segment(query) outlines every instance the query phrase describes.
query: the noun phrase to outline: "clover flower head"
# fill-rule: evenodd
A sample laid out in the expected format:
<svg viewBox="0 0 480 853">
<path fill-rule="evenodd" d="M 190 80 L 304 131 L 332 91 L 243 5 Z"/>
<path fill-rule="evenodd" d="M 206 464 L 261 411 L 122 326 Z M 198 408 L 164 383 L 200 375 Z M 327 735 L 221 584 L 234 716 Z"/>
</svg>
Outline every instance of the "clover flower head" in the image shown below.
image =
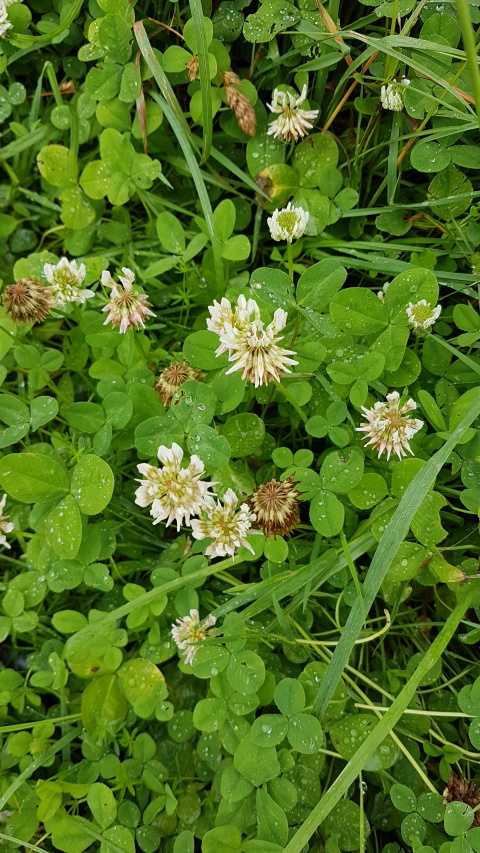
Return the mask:
<svg viewBox="0 0 480 853">
<path fill-rule="evenodd" d="M 285 208 L 275 210 L 271 217 L 266 220 L 269 227 L 272 238 L 276 241 L 286 240 L 289 244 L 295 239 L 300 238 L 305 232 L 309 219 L 309 213 L 300 207 L 293 207 L 290 201 Z"/>
<path fill-rule="evenodd" d="M 427 301 L 424 299 L 414 304 L 410 302 L 406 310 L 408 321 L 414 330 L 426 330 L 435 324 L 441 312 L 441 306 L 437 305 L 435 308 L 431 308 Z"/>
<path fill-rule="evenodd" d="M 184 654 L 184 663 L 191 664 L 198 650 L 199 645 L 208 635 L 212 633 L 209 629 L 216 624 L 216 618 L 211 614 L 204 620 L 203 625 L 200 625 L 200 618 L 198 610 L 191 609 L 189 615 L 176 620 L 176 624 L 172 625 L 171 633 L 174 641 L 177 646 Z"/>
<path fill-rule="evenodd" d="M 378 402 L 370 409 L 362 407 L 367 420 L 358 427 L 357 431 L 364 432 L 368 440 L 365 446 L 373 445 L 378 452 L 378 458 L 386 451 L 388 461 L 393 451 L 400 459 L 409 453 L 414 456 L 408 441 L 423 427 L 423 421 L 410 417 L 410 412 L 416 409 L 417 405 L 414 400 L 410 399 L 399 409 L 399 402 L 400 396 L 398 392 L 393 392 L 386 397 L 387 403 Z"/>
<path fill-rule="evenodd" d="M 102 272 L 101 281 L 103 286 L 111 288 L 110 299 L 107 305 L 103 308 L 103 312 L 109 312 L 104 323 L 106 326 L 110 321 L 113 327 L 120 325 L 120 333 L 126 333 L 130 327 L 136 328 L 140 326 L 144 329 L 144 319 L 148 316 L 156 316 L 150 309 L 147 295 L 134 290 L 132 286 L 135 278 L 134 272 L 127 268 L 122 268 L 123 276 L 118 276 L 120 284 L 115 282 L 108 270 Z"/>
<path fill-rule="evenodd" d="M 174 442 L 170 448 L 162 445 L 158 448 L 157 455 L 163 467 L 155 467 L 147 463 L 141 463 L 136 467 L 143 478 L 137 481 L 141 483 L 136 492 L 135 503 L 142 507 L 150 506 L 150 513 L 154 519 L 153 525 L 165 520 L 168 527 L 175 520 L 178 532 L 182 523 L 190 526 L 192 516 L 198 515 L 202 509 L 209 509 L 214 503 L 212 494 L 209 490 L 215 483 L 201 480 L 204 473 L 204 464 L 197 455 L 192 455 L 187 467 L 181 467 L 183 458 L 183 449 Z"/>
<path fill-rule="evenodd" d="M 313 127 L 313 123 L 317 118 L 319 111 L 300 109 L 300 105 L 305 101 L 307 94 L 306 84 L 298 97 L 291 93 L 275 89 L 272 96 L 272 103 L 267 105 L 271 112 L 277 114 L 277 118 L 270 123 L 267 133 L 288 143 L 291 139 L 297 140 L 307 135 Z"/>
<path fill-rule="evenodd" d="M 381 104 L 384 109 L 399 112 L 404 108 L 404 101 L 405 91 L 411 81 L 407 78 L 403 78 L 401 79 L 382 86 L 380 96 Z"/>
<path fill-rule="evenodd" d="M 12 321 L 17 324 L 30 322 L 39 323 L 45 319 L 54 304 L 54 299 L 51 287 L 43 285 L 38 278 L 30 277 L 31 278 L 20 279 L 5 288 L 2 299 L 6 314 L 11 316 Z"/>
<path fill-rule="evenodd" d="M 239 547 L 244 546 L 253 553 L 253 549 L 245 538 L 255 520 L 255 516 L 245 502 L 237 510 L 238 498 L 232 489 L 228 489 L 223 498 L 223 502 L 217 501 L 216 505 L 210 508 L 203 518 L 192 520 L 192 532 L 195 539 L 202 540 L 209 537 L 214 540 L 207 548 L 205 553 L 212 558 L 219 557 L 234 556 Z"/>
<path fill-rule="evenodd" d="M 81 289 L 86 273 L 86 268 L 83 263 L 78 266 L 76 260 L 70 261 L 64 257 L 56 265 L 50 264 L 44 264 L 44 275 L 51 286 L 52 293 L 55 305 L 61 307 L 71 302 L 75 302 L 82 305 L 86 300 L 95 296 L 93 291 L 86 289 Z"/>
<path fill-rule="evenodd" d="M 298 504 L 299 493 L 292 475 L 280 483 L 275 479 L 260 485 L 253 493 L 248 503 L 252 508 L 256 516 L 256 522 L 266 536 L 271 536 L 275 539 L 277 534 L 284 536 L 290 532 L 295 525 L 299 523 Z"/>
<path fill-rule="evenodd" d="M 283 374 L 292 372 L 290 367 L 299 363 L 289 357 L 297 353 L 277 345 L 284 338 L 278 334 L 286 325 L 287 313 L 279 307 L 275 312 L 273 320 L 265 327 L 263 322 L 259 319 L 252 322 L 241 332 L 235 331 L 227 326 L 225 333 L 219 339 L 229 350 L 229 360 L 235 364 L 225 373 L 229 374 L 238 370 L 242 370 L 242 379 L 246 379 L 257 387 L 268 384 L 273 381 L 280 381 Z"/>
<path fill-rule="evenodd" d="M 8 521 L 9 516 L 4 514 L 4 512 L 7 496 L 8 495 L 4 494 L 0 503 L 0 531 L 2 531 L 0 534 L 0 545 L 5 547 L 9 549 L 11 548 L 10 544 L 8 543 L 4 534 L 9 533 L 14 529 L 14 524 Z"/>
<path fill-rule="evenodd" d="M 213 305 L 208 308 L 211 316 L 207 320 L 207 328 L 211 331 L 215 332 L 221 340 L 222 336 L 242 334 L 248 327 L 251 323 L 251 316 L 254 315 L 254 320 L 260 320 L 260 311 L 257 303 L 252 299 L 247 300 L 245 296 L 241 295 L 238 298 L 236 307 L 233 309 L 229 300 L 223 297 L 220 302 L 214 301 Z M 216 351 L 217 356 L 231 349 L 228 345 L 222 342 Z"/>
</svg>

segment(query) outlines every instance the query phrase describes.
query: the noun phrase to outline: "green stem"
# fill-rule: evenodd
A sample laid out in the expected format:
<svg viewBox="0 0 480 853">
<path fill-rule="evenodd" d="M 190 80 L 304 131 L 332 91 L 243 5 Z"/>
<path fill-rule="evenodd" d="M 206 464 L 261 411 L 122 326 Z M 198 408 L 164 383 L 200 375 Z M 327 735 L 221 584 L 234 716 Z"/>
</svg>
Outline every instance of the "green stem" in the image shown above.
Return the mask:
<svg viewBox="0 0 480 853">
<path fill-rule="evenodd" d="M 293 284 L 294 280 L 294 267 L 293 252 L 293 248 L 292 243 L 288 242 L 287 245 L 287 254 L 288 272 Z"/>
<path fill-rule="evenodd" d="M 470 75 L 477 116 L 480 123 L 480 74 L 478 64 L 477 48 L 469 10 L 468 0 L 456 0 L 457 10 L 462 33 L 462 39 L 467 61 L 467 65 Z"/>
<path fill-rule="evenodd" d="M 329 814 L 361 772 L 372 755 L 399 720 L 414 696 L 423 678 L 440 658 L 455 633 L 467 610 L 471 605 L 475 586 L 472 582 L 464 596 L 450 615 L 441 631 L 425 654 L 418 667 L 392 705 L 351 759 L 284 849 L 284 853 L 299 853 L 321 823 Z"/>
<path fill-rule="evenodd" d="M 280 382 L 276 380 L 273 380 L 276 387 L 279 392 L 285 397 L 295 410 L 300 417 L 304 424 L 307 422 L 307 417 L 302 410 L 295 399 L 292 396 Z"/>
</svg>

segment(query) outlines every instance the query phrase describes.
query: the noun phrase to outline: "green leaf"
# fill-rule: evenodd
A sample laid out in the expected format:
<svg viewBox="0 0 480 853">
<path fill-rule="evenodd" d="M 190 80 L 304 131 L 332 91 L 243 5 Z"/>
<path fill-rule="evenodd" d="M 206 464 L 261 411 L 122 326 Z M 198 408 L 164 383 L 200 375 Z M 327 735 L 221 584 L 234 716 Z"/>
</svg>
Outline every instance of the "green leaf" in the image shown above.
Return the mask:
<svg viewBox="0 0 480 853">
<path fill-rule="evenodd" d="M 127 827 L 119 825 L 107 828 L 102 836 L 103 840 L 100 846 L 100 853 L 119 853 L 120 850 L 124 853 L 135 853 L 136 849 L 135 840 L 133 834 Z"/>
<path fill-rule="evenodd" d="M 51 186 L 66 188 L 76 184 L 78 167 L 77 161 L 75 156 L 71 150 L 61 145 L 53 144 L 43 147 L 37 156 L 37 162 L 40 173 Z"/>
<path fill-rule="evenodd" d="M 474 819 L 474 813 L 471 807 L 465 803 L 461 802 L 453 802 L 446 805 L 444 820 L 444 827 L 447 834 L 451 836 L 458 836 L 470 829 Z"/>
<path fill-rule="evenodd" d="M 293 714 L 290 720 L 288 730 L 288 739 L 292 748 L 302 754 L 313 754 L 317 752 L 323 744 L 323 734 L 321 726 L 317 718 L 309 714 L 303 713 Z"/>
<path fill-rule="evenodd" d="M 120 430 L 127 426 L 133 413 L 133 403 L 127 394 L 119 391 L 112 391 L 103 398 L 102 406 L 108 423 L 110 423 L 115 430 Z"/>
<path fill-rule="evenodd" d="M 178 218 L 169 212 L 162 212 L 157 218 L 156 225 L 156 229 L 158 237 L 165 251 L 175 254 L 182 254 L 185 250 L 186 243 L 184 230 L 182 225 Z"/>
<path fill-rule="evenodd" d="M 326 307 L 345 282 L 347 273 L 343 266 L 336 259 L 328 258 L 317 263 L 308 268 L 306 272 L 301 275 L 297 283 L 296 298 L 298 304 L 320 312 Z"/>
<path fill-rule="evenodd" d="M 226 671 L 228 680 L 235 690 L 243 695 L 248 695 L 256 692 L 261 686 L 265 679 L 265 666 L 261 657 L 252 651 L 245 650 L 236 652 L 231 655 Z"/>
<path fill-rule="evenodd" d="M 390 796 L 395 808 L 403 812 L 412 812 L 416 811 L 417 805 L 417 800 L 413 791 L 405 785 L 397 783 L 394 783 L 390 791 Z"/>
<path fill-rule="evenodd" d="M 286 310 L 293 305 L 293 287 L 289 276 L 281 270 L 264 267 L 259 267 L 251 274 L 250 285 L 255 292 L 255 298 L 275 308 L 281 307 Z"/>
<path fill-rule="evenodd" d="M 114 484 L 114 478 L 111 468 L 103 459 L 91 454 L 87 454 L 81 458 L 73 470 L 71 482 L 71 488 L 73 496 L 76 500 L 81 511 L 88 515 L 94 515 L 102 511 L 109 503 L 113 492 Z"/>
<path fill-rule="evenodd" d="M 101 736 L 108 732 L 112 734 L 118 730 L 122 724 L 127 712 L 127 704 L 117 674 L 100 675 L 89 682 L 82 695 L 81 709 L 83 726 L 88 733 L 97 736 Z"/>
<path fill-rule="evenodd" d="M 330 313 L 333 321 L 345 332 L 352 335 L 364 335 L 381 331 L 387 324 L 387 314 L 384 305 L 372 291 L 365 288 L 348 288 L 341 291 L 334 296 L 330 306 Z"/>
<path fill-rule="evenodd" d="M 256 793 L 257 825 L 257 838 L 260 840 L 269 841 L 284 846 L 288 839 L 288 821 L 284 810 L 273 798 L 268 792 L 260 788 Z"/>
<path fill-rule="evenodd" d="M 73 230 L 81 230 L 87 227 L 95 220 L 96 216 L 95 210 L 90 204 L 80 186 L 67 187 L 61 194 L 60 198 L 62 205 L 61 219 L 65 226 Z"/>
<path fill-rule="evenodd" d="M 29 452 L 18 454 L 11 454 L 4 457 L 0 460 L 0 483 L 5 491 L 12 497 L 24 503 L 33 503 L 39 501 L 57 500 L 65 496 L 68 491 L 68 481 L 66 472 L 58 462 L 44 455 Z"/>
<path fill-rule="evenodd" d="M 363 837 L 367 838 L 370 832 L 370 827 L 365 815 L 361 816 L 360 808 L 358 804 L 350 800 L 342 800 L 334 806 L 331 812 L 321 824 L 323 834 L 334 841 L 337 849 L 346 853 L 359 849 L 361 842 L 360 834 L 361 820 L 363 823 Z"/>
<path fill-rule="evenodd" d="M 193 722 L 195 727 L 202 732 L 209 732 L 218 731 L 223 725 L 225 721 L 227 713 L 227 704 L 224 699 L 212 697 L 213 698 L 201 699 L 196 705 L 193 712 Z"/>
<path fill-rule="evenodd" d="M 189 380 L 181 385 L 176 393 L 174 400 L 174 404 L 171 408 L 171 413 L 177 420 L 181 422 L 186 431 L 195 430 L 197 425 L 203 424 L 207 424 L 212 420 L 216 404 L 216 400 L 212 391 L 206 384 L 193 380 Z"/>
<path fill-rule="evenodd" d="M 337 493 L 346 493 L 357 486 L 362 478 L 364 466 L 364 460 L 362 452 L 353 447 L 342 451 L 335 451 L 326 456 L 322 464 L 321 470 L 321 474 L 324 479 L 324 485 L 327 490 Z"/>
<path fill-rule="evenodd" d="M 223 242 L 227 241 L 233 232 L 235 226 L 236 216 L 236 211 L 234 203 L 231 199 L 223 199 L 217 206 L 214 211 L 214 219 L 215 225 L 219 239 Z"/>
<path fill-rule="evenodd" d="M 92 402 L 78 402 L 70 405 L 67 411 L 67 419 L 70 426 L 77 430 L 88 433 L 92 433 L 96 432 L 102 427 L 105 422 L 105 417 L 103 409 L 100 405 Z"/>
<path fill-rule="evenodd" d="M 250 732 L 250 736 L 254 744 L 261 747 L 274 746 L 281 743 L 287 734 L 288 722 L 282 714 L 263 714 L 254 720 Z"/>
<path fill-rule="evenodd" d="M 222 248 L 222 257 L 228 260 L 237 261 L 246 260 L 250 254 L 251 248 L 250 241 L 247 236 L 238 234 L 229 238 Z"/>
<path fill-rule="evenodd" d="M 411 166 L 421 172 L 438 172 L 446 168 L 449 164 L 451 159 L 450 154 L 450 150 L 440 146 L 436 141 L 429 142 L 417 142 L 410 153 Z"/>
<path fill-rule="evenodd" d="M 0 420 L 9 426 L 22 426 L 29 422 L 30 418 L 29 417 L 28 407 L 20 400 L 15 397 L 5 394 L 0 394 Z"/>
<path fill-rule="evenodd" d="M 163 445 L 170 447 L 174 442 L 180 445 L 183 443 L 184 435 L 183 427 L 174 417 L 155 416 L 146 420 L 139 424 L 135 431 L 135 446 L 141 457 L 146 458 L 156 457 L 159 446 Z"/>
<path fill-rule="evenodd" d="M 183 356 L 195 367 L 206 370 L 220 369 L 227 365 L 227 356 L 223 353 L 219 358 L 214 354 L 219 345 L 219 340 L 217 335 L 213 332 L 207 330 L 195 332 L 187 336 L 183 345 Z"/>
<path fill-rule="evenodd" d="M 142 718 L 150 716 L 153 711 L 158 700 L 165 697 L 167 691 L 164 691 L 165 679 L 159 668 L 149 660 L 141 658 L 132 658 L 124 663 L 118 670 L 118 676 L 127 700 L 133 705 L 136 714 Z"/>
<path fill-rule="evenodd" d="M 82 538 L 82 527 L 81 516 L 75 499 L 69 494 L 52 510 L 46 515 L 43 521 L 43 527 L 46 539 L 53 551 L 61 558 L 72 559 L 76 557 Z"/>
<path fill-rule="evenodd" d="M 249 413 L 243 413 L 241 414 L 232 416 L 226 423 L 222 432 L 223 437 L 228 441 L 231 451 L 232 457 L 242 457 L 247 456 L 258 451 L 264 438 L 265 432 L 265 427 L 263 421 L 256 415 Z"/>
<path fill-rule="evenodd" d="M 284 678 L 276 685 L 274 696 L 275 703 L 283 715 L 290 716 L 302 712 L 305 706 L 305 693 L 302 685 L 298 680 L 291 678 Z"/>
<path fill-rule="evenodd" d="M 202 840 L 202 853 L 241 853 L 241 833 L 237 826 L 231 825 L 224 825 L 207 831 Z"/>
<path fill-rule="evenodd" d="M 59 408 L 57 400 L 55 398 L 46 396 L 40 396 L 35 398 L 34 398 L 30 405 L 30 415 L 31 427 L 34 432 L 37 429 L 52 420 L 57 415 Z"/>
<path fill-rule="evenodd" d="M 281 769 L 277 757 L 275 746 L 265 747 L 260 747 L 254 744 L 250 736 L 246 736 L 240 743 L 235 750 L 234 759 L 234 765 L 238 772 L 248 780 L 253 785 L 257 787 L 274 778 L 279 775 Z"/>
<path fill-rule="evenodd" d="M 349 761 L 355 754 L 360 746 L 366 739 L 377 723 L 377 719 L 373 714 L 363 713 L 359 714 L 348 714 L 330 728 L 332 742 L 341 756 Z M 376 771 L 388 769 L 398 760 L 399 754 L 398 748 L 391 739 L 387 738 L 372 754 L 365 765 L 365 769 Z"/>
<path fill-rule="evenodd" d="M 311 524 L 322 535 L 328 538 L 337 535 L 343 526 L 345 515 L 345 510 L 343 505 L 333 492 L 325 491 L 314 497 L 310 505 L 309 515 Z"/>
<path fill-rule="evenodd" d="M 439 290 L 436 277 L 431 270 L 413 267 L 395 277 L 390 283 L 384 298 L 384 304 L 390 317 L 407 324 L 406 310 L 410 302 L 414 304 L 423 299 L 432 307 L 436 305 L 438 298 Z"/>
<path fill-rule="evenodd" d="M 109 13 L 100 19 L 97 34 L 98 44 L 105 50 L 105 54 L 108 60 L 115 63 L 125 64 L 129 61 L 131 54 L 131 30 L 127 23 L 121 15 Z"/>
<path fill-rule="evenodd" d="M 388 493 L 388 488 L 385 479 L 379 474 L 372 472 L 363 474 L 357 486 L 348 491 L 348 495 L 349 499 L 356 508 L 363 509 L 369 509 L 381 502 Z"/>
<path fill-rule="evenodd" d="M 114 822 L 117 814 L 117 806 L 113 792 L 105 784 L 96 782 L 91 785 L 87 794 L 87 803 L 96 822 L 104 829 Z"/>
<path fill-rule="evenodd" d="M 230 458 L 230 446 L 225 436 L 219 435 L 215 429 L 202 423 L 195 425 L 187 439 L 187 446 L 190 453 L 198 455 L 204 464 L 207 472 L 212 471 L 227 464 Z"/>
<path fill-rule="evenodd" d="M 57 850 L 63 851 L 63 853 L 81 853 L 92 845 L 92 832 L 93 826 L 90 822 L 68 814 L 62 808 L 51 818 L 45 821 L 45 828 L 52 838 L 52 843 Z"/>
</svg>

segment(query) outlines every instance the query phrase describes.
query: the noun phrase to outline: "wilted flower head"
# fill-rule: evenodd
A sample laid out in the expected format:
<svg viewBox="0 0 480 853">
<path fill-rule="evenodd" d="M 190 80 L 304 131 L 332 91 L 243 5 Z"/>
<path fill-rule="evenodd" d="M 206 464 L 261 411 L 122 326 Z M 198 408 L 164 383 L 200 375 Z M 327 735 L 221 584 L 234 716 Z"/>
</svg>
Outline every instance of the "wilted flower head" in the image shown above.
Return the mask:
<svg viewBox="0 0 480 853">
<path fill-rule="evenodd" d="M 403 78 L 388 84 L 381 87 L 381 104 L 384 109 L 398 112 L 403 109 L 404 103 L 405 90 L 411 81 L 407 78 Z"/>
<path fill-rule="evenodd" d="M 255 490 L 249 501 L 256 516 L 256 522 L 266 536 L 271 536 L 275 539 L 277 534 L 283 536 L 289 533 L 295 525 L 299 523 L 298 506 L 298 497 L 300 493 L 295 489 L 296 484 L 291 476 L 280 482 L 275 479 L 261 485 Z"/>
<path fill-rule="evenodd" d="M 173 361 L 161 372 L 156 381 L 155 388 L 162 400 L 165 406 L 168 406 L 179 387 L 189 380 L 198 380 L 202 375 L 200 371 L 192 367 L 188 361 L 184 360 Z"/>
<path fill-rule="evenodd" d="M 2 299 L 6 314 L 11 316 L 14 323 L 25 323 L 29 322 L 40 323 L 45 319 L 54 304 L 52 289 L 42 284 L 38 278 L 32 277 L 18 280 L 4 289 Z"/>
<path fill-rule="evenodd" d="M 200 627 L 200 618 L 198 610 L 192 608 L 189 615 L 182 618 L 177 619 L 177 624 L 173 624 L 171 632 L 174 641 L 177 646 L 184 654 L 184 663 L 191 664 L 199 647 L 197 644 L 204 640 L 211 632 L 210 627 L 216 624 L 216 618 L 211 614 L 205 619 L 203 625 Z"/>
<path fill-rule="evenodd" d="M 280 381 L 283 374 L 291 372 L 290 366 L 299 363 L 289 357 L 297 353 L 278 346 L 278 342 L 284 338 L 278 334 L 285 326 L 287 319 L 287 312 L 278 307 L 271 322 L 266 328 L 260 318 L 256 319 L 243 329 L 239 330 L 226 323 L 225 331 L 220 337 L 220 341 L 229 352 L 229 361 L 236 363 L 227 371 L 227 375 L 238 370 L 242 371 L 242 379 L 247 379 L 257 387 L 268 384 L 273 381 Z"/>
<path fill-rule="evenodd" d="M 223 498 L 223 505 L 219 500 L 213 507 L 209 508 L 205 518 L 193 519 L 191 523 L 193 536 L 199 540 L 211 537 L 214 541 L 206 549 L 205 554 L 213 558 L 217 557 L 234 556 L 237 549 L 243 546 L 253 553 L 253 549 L 245 538 L 247 533 L 251 532 L 251 526 L 256 517 L 245 502 L 237 511 L 238 498 L 232 489 L 228 489 Z"/>
<path fill-rule="evenodd" d="M 236 86 L 241 86 L 242 82 L 236 73 L 232 72 L 223 72 L 223 81 L 227 102 L 234 113 L 240 128 L 250 136 L 254 136 L 256 131 L 256 113 L 248 97 L 237 89 Z"/>
<path fill-rule="evenodd" d="M 400 459 L 407 455 L 406 451 L 414 455 L 408 442 L 423 426 L 423 421 L 415 418 L 411 418 L 409 413 L 418 407 L 414 400 L 410 399 L 399 409 L 399 402 L 400 396 L 398 392 L 393 392 L 386 397 L 388 403 L 377 402 L 372 409 L 361 407 L 368 421 L 363 423 L 356 430 L 364 432 L 369 439 L 365 446 L 373 445 L 378 451 L 379 458 L 386 451 L 388 460 L 393 451 Z"/>
<path fill-rule="evenodd" d="M 278 118 L 270 123 L 267 134 L 288 142 L 292 139 L 297 140 L 307 135 L 320 111 L 300 109 L 300 105 L 305 101 L 307 94 L 307 88 L 305 84 L 301 93 L 298 97 L 293 94 L 275 89 L 272 96 L 272 103 L 267 105 L 271 112 L 278 114 Z"/>
<path fill-rule="evenodd" d="M 156 316 L 149 308 L 148 296 L 133 290 L 132 285 L 136 276 L 129 268 L 122 268 L 123 276 L 118 276 L 120 284 L 115 282 L 108 270 L 102 272 L 101 281 L 103 286 L 111 288 L 110 301 L 102 310 L 109 312 L 104 323 L 106 326 L 110 321 L 113 327 L 120 325 L 120 333 L 126 333 L 130 327 L 138 328 L 138 326 L 144 327 L 144 317 L 149 316 Z"/>
<path fill-rule="evenodd" d="M 414 330 L 426 330 L 434 324 L 440 315 L 442 306 L 438 305 L 434 308 L 431 308 L 427 301 L 424 299 L 414 304 L 410 302 L 406 310 L 408 320 Z"/>
<path fill-rule="evenodd" d="M 9 516 L 3 514 L 5 507 L 7 496 L 5 493 L 0 503 L 0 531 L 4 531 L 0 535 L 0 545 L 10 549 L 11 547 L 7 541 L 4 534 L 9 533 L 14 529 L 14 524 L 8 521 Z"/>
<path fill-rule="evenodd" d="M 83 263 L 78 266 L 76 260 L 70 261 L 64 257 L 56 265 L 48 264 L 44 264 L 44 275 L 51 286 L 55 304 L 57 306 L 63 306 L 70 302 L 75 302 L 82 305 L 88 299 L 94 297 L 94 292 L 86 289 L 82 290 L 81 286 L 85 278 L 86 273 L 86 269 Z"/>
<path fill-rule="evenodd" d="M 153 525 L 165 520 L 167 526 L 175 521 L 179 530 L 182 523 L 190 525 L 192 516 L 198 515 L 200 511 L 214 505 L 213 497 L 209 490 L 215 483 L 200 480 L 204 473 L 204 464 L 197 455 L 192 455 L 187 467 L 182 468 L 183 450 L 178 444 L 173 443 L 170 449 L 163 445 L 158 448 L 157 454 L 164 467 L 157 468 L 147 463 L 141 463 L 137 467 L 143 479 L 139 480 L 141 485 L 136 491 L 136 503 L 142 507 L 151 506 L 150 513 L 154 519 Z"/>
<path fill-rule="evenodd" d="M 286 240 L 289 244 L 295 239 L 300 238 L 304 233 L 309 220 L 309 213 L 301 208 L 292 206 L 290 201 L 285 208 L 275 210 L 271 217 L 266 220 L 269 227 L 272 238 L 276 241 Z"/>
</svg>

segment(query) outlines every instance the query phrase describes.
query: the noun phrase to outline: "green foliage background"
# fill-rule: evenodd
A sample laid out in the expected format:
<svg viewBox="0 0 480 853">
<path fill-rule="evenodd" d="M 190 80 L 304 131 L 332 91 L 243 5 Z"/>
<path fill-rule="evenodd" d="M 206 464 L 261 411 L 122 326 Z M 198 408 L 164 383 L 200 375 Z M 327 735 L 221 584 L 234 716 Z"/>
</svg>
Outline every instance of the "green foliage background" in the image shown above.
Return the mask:
<svg viewBox="0 0 480 853">
<path fill-rule="evenodd" d="M 480 472 L 479 153 L 480 80 L 476 49 L 480 4 L 407 0 L 295 0 L 223 0 L 219 3 L 109 0 L 30 0 L 7 7 L 11 27 L 0 41 L 0 276 L 5 286 L 67 256 L 83 262 L 96 299 L 52 314 L 40 325 L 15 326 L 3 310 L 0 320 L 0 482 L 15 529 L 1 553 L 0 614 L 0 850 L 112 853 L 285 853 L 412 849 L 424 853 L 480 853 L 480 826 L 470 803 L 442 801 L 451 771 L 480 782 L 479 557 Z M 157 525 L 134 502 L 138 464 L 173 442 L 200 456 L 210 480 L 246 499 L 259 484 L 292 475 L 299 484 L 301 521 L 289 538 L 254 535 L 234 559 L 208 562 L 204 543 Z M 255 297 L 267 322 L 279 306 L 289 311 L 288 331 L 300 364 L 280 384 L 256 389 L 237 373 L 226 377 L 227 355 L 216 357 L 217 337 L 206 329 L 207 307 L 225 294 L 234 304 L 240 294 Z M 364 446 L 356 429 L 367 407 L 394 390 L 415 400 L 426 426 L 412 439 L 413 458 L 387 460 Z M 131 267 L 157 313 L 144 330 L 122 335 L 104 323 L 101 271 Z M 300 91 L 305 84 L 319 120 L 306 140 L 287 144 L 267 134 L 273 88 Z M 170 633 L 172 622 L 193 608 L 216 615 L 218 630 L 197 652 L 192 667 L 182 663 Z M 290 200 L 310 213 L 306 234 L 288 249 L 270 238 L 266 217 Z M 182 386 L 176 405 L 166 409 L 154 388 L 155 378 L 175 355 L 187 359 L 203 376 Z M 236 72 L 256 116 L 255 136 L 242 132 L 227 100 L 223 74 Z M 422 299 L 443 309 L 432 333 L 416 337 L 408 325 L 406 307 Z M 380 109 L 380 87 L 406 75 L 410 80 L 402 113 Z M 192 56 L 199 64 L 195 81 L 188 78 Z"/>
</svg>

